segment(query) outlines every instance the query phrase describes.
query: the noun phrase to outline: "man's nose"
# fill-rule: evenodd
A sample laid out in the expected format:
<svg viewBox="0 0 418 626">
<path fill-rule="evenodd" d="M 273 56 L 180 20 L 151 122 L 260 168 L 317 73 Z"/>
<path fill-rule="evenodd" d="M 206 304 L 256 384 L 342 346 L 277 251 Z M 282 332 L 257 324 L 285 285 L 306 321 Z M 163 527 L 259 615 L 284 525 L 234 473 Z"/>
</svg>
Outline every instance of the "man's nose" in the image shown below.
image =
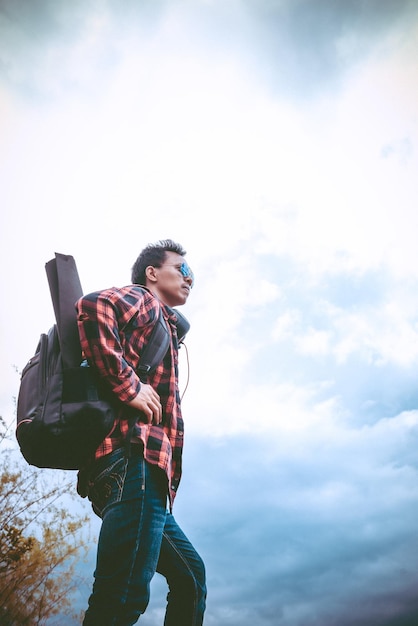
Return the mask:
<svg viewBox="0 0 418 626">
<path fill-rule="evenodd" d="M 193 277 L 193 276 L 189 274 L 189 275 L 184 277 L 185 280 L 188 285 L 192 288 L 194 282 Z"/>
</svg>

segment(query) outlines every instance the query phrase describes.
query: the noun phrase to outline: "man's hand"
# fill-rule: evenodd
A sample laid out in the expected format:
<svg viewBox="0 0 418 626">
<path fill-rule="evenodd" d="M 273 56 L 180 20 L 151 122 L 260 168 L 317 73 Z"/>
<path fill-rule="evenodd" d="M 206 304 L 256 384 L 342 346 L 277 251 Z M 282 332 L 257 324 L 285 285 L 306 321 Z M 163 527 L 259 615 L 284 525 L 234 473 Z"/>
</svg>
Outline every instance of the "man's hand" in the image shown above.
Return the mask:
<svg viewBox="0 0 418 626">
<path fill-rule="evenodd" d="M 160 424 L 162 420 L 162 409 L 160 399 L 157 393 L 153 388 L 153 387 L 147 384 L 141 383 L 141 387 L 137 396 L 131 401 L 127 403 L 130 406 L 143 412 L 146 419 L 146 423 L 153 424 Z"/>
</svg>

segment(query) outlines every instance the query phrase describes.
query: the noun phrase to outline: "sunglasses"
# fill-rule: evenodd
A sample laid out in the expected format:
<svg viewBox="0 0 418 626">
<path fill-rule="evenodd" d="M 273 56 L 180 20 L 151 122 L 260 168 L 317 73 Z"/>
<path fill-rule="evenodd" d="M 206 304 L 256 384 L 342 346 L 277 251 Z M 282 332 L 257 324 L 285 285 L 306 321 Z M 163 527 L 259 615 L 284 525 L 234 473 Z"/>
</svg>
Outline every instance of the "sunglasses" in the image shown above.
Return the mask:
<svg viewBox="0 0 418 626">
<path fill-rule="evenodd" d="M 178 268 L 182 275 L 186 278 L 190 278 L 191 280 L 191 287 L 193 287 L 194 281 L 194 276 L 193 272 L 190 267 L 186 262 L 182 262 L 180 265 L 174 264 L 172 265 Z"/>
</svg>

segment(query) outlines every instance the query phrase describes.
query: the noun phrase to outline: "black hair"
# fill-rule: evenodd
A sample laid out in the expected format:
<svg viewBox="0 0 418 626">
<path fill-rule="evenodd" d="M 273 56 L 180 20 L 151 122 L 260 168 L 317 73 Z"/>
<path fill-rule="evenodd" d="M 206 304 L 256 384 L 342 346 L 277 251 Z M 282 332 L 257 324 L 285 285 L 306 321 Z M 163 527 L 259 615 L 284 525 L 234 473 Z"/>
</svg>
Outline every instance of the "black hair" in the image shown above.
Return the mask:
<svg viewBox="0 0 418 626">
<path fill-rule="evenodd" d="M 145 285 L 146 281 L 145 271 L 148 266 L 161 267 L 166 259 L 166 252 L 173 252 L 178 254 L 181 256 L 185 256 L 186 252 L 181 245 L 170 239 L 164 239 L 152 244 L 148 244 L 141 252 L 135 262 L 132 268 L 132 272 L 131 276 L 132 284 L 136 284 Z"/>
</svg>

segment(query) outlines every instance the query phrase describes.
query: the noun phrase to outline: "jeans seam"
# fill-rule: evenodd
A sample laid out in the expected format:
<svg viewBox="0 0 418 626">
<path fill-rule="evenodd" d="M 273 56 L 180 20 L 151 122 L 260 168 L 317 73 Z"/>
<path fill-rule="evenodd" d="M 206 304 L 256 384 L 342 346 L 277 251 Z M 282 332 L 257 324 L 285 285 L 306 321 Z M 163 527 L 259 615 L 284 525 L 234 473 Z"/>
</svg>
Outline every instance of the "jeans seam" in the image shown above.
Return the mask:
<svg viewBox="0 0 418 626">
<path fill-rule="evenodd" d="M 129 590 L 131 585 L 132 577 L 136 561 L 138 554 L 141 534 L 143 525 L 144 511 L 144 505 L 145 503 L 143 498 L 141 498 L 141 509 L 137 526 L 137 530 L 135 542 L 135 548 L 133 552 L 133 556 L 130 570 L 129 575 L 127 579 L 126 589 L 126 593 L 122 603 L 125 607 L 129 594 Z M 142 470 L 141 474 L 142 476 L 142 485 L 141 487 L 144 491 L 145 481 L 145 460 L 141 458 Z M 127 470 L 127 463 L 126 468 Z"/>
<path fill-rule="evenodd" d="M 193 617 L 193 621 L 192 626 L 196 623 L 197 617 L 197 586 L 196 578 L 192 569 L 187 560 L 175 544 L 165 532 L 163 532 L 163 535 L 168 542 L 183 562 L 190 573 L 194 583 L 195 592 L 194 597 Z"/>
</svg>

